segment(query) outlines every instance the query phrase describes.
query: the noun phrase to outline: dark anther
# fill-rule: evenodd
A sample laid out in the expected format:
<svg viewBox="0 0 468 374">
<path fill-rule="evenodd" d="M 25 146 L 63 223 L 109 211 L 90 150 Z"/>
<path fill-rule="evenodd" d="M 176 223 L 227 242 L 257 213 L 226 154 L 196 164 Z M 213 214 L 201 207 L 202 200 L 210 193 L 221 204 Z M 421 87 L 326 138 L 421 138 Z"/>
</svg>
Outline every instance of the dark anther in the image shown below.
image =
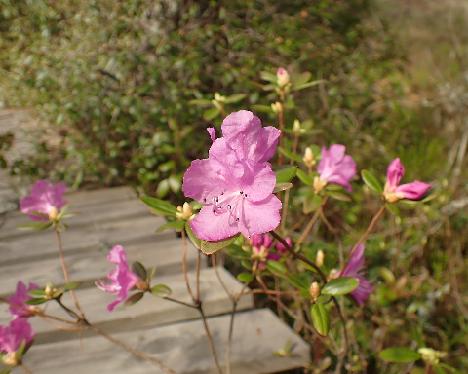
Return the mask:
<svg viewBox="0 0 468 374">
<path fill-rule="evenodd" d="M 236 220 L 238 223 L 240 219 L 238 218 L 236 218 Z"/>
<path fill-rule="evenodd" d="M 228 209 L 231 209 L 231 205 L 227 205 Z"/>
</svg>

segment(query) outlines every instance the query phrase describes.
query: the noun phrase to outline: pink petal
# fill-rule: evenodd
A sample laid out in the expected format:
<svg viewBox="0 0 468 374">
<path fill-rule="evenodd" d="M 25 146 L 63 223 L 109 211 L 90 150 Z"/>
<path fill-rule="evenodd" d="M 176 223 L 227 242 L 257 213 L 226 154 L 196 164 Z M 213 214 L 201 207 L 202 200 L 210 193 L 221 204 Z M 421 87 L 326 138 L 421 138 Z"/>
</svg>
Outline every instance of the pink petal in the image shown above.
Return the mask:
<svg viewBox="0 0 468 374">
<path fill-rule="evenodd" d="M 248 196 L 249 200 L 254 201 L 259 201 L 263 200 L 273 193 L 273 191 L 276 184 L 276 176 L 271 167 L 267 162 L 265 164 L 257 166 L 253 174 L 252 178 L 245 177 L 242 181 L 243 182 L 241 187 L 244 193 Z"/>
<path fill-rule="evenodd" d="M 354 276 L 358 274 L 358 273 L 364 266 L 365 259 L 364 258 L 365 246 L 361 242 L 351 254 L 347 264 L 345 266 L 341 273 L 341 276 Z"/>
<path fill-rule="evenodd" d="M 207 130 L 209 134 L 212 141 L 213 142 L 215 141 L 216 137 L 216 132 L 215 128 L 211 127 L 209 128 L 207 128 Z"/>
<path fill-rule="evenodd" d="M 393 192 L 396 188 L 400 182 L 405 173 L 405 169 L 399 158 L 394 159 L 389 165 L 387 169 L 386 185 L 388 192 Z"/>
<path fill-rule="evenodd" d="M 398 186 L 395 191 L 397 195 L 403 198 L 411 200 L 419 200 L 423 198 L 430 189 L 431 185 L 420 181 L 416 181 Z"/>
<path fill-rule="evenodd" d="M 358 279 L 359 283 L 358 287 L 350 294 L 357 303 L 357 304 L 362 305 L 366 302 L 373 290 L 372 284 L 366 279 L 363 276 L 359 275 L 356 278 Z"/>
<path fill-rule="evenodd" d="M 209 241 L 218 241 L 226 239 L 239 233 L 238 223 L 228 211 L 221 214 L 215 213 L 212 207 L 205 205 L 190 223 L 190 226 L 198 239 Z"/>
<path fill-rule="evenodd" d="M 251 202 L 245 199 L 244 204 L 243 215 L 240 220 L 240 230 L 242 234 L 248 238 L 255 234 L 265 233 L 273 230 L 277 228 L 281 219 L 280 212 L 282 205 L 280 200 L 274 195 L 271 195 L 264 200 L 256 202 Z"/>
</svg>

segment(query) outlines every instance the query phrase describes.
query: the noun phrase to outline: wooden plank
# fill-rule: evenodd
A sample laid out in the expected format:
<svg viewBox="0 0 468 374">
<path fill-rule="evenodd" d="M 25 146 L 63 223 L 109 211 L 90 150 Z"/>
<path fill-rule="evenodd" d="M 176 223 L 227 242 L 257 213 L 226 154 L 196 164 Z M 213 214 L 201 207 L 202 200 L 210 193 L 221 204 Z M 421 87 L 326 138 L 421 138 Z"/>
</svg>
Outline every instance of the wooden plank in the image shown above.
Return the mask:
<svg viewBox="0 0 468 374">
<path fill-rule="evenodd" d="M 44 285 L 48 282 L 58 285 L 63 283 L 63 275 L 57 255 L 51 258 L 38 259 L 37 261 L 19 263 L 0 267 L 0 296 L 5 296 L 14 292 L 18 281 L 29 282 L 35 282 L 40 285 Z M 147 242 L 130 244 L 125 246 L 130 262 L 139 261 L 148 267 L 155 266 L 159 275 L 173 274 L 181 271 L 181 263 L 182 243 L 181 239 L 162 238 L 166 240 L 159 240 L 155 238 Z M 94 281 L 105 275 L 110 267 L 105 257 L 110 247 L 102 246 L 103 247 L 88 249 L 67 255 L 66 260 L 70 278 L 82 282 L 81 288 L 94 285 Z M 189 243 L 187 256 L 188 269 L 193 268 L 197 255 L 197 250 Z"/>
<path fill-rule="evenodd" d="M 308 365 L 308 348 L 304 341 L 295 334 L 268 309 L 238 313 L 235 320 L 231 359 L 232 374 L 254 374 L 279 372 Z M 160 369 L 138 359 L 100 337 L 95 337 L 76 341 L 72 341 L 33 346 L 24 358 L 24 362 L 36 374 L 75 374 L 88 373 L 111 374 L 136 374 L 161 373 Z M 141 351 L 147 352 L 162 360 L 179 374 L 183 373 L 200 374 L 215 373 L 213 362 L 200 319 L 186 322 L 126 333 L 113 334 L 119 339 Z M 230 317 L 227 315 L 208 319 L 220 360 L 224 363 L 225 348 Z M 286 357 L 277 356 L 273 353 L 285 346 L 288 342 L 294 344 L 293 355 Z M 19 369 L 13 373 L 22 373 Z"/>
<path fill-rule="evenodd" d="M 65 254 L 78 252 L 82 250 L 92 248 L 97 249 L 103 246 L 108 248 L 114 244 L 122 244 L 142 242 L 153 239 L 160 240 L 164 237 L 173 237 L 174 233 L 169 231 L 155 235 L 155 229 L 160 226 L 164 222 L 162 218 L 154 216 L 144 216 L 135 218 L 130 220 L 125 217 L 119 220 L 107 222 L 99 222 L 92 226 L 86 226 L 82 227 L 77 230 L 66 230 L 63 234 L 63 246 Z M 30 237 L 26 235 L 23 237 L 17 237 L 4 239 L 0 244 L 0 266 L 6 266 L 23 262 L 55 257 L 57 252 L 57 245 L 53 231 L 48 231 L 36 236 Z"/>
<path fill-rule="evenodd" d="M 106 305 L 112 301 L 115 297 L 94 287 L 89 289 L 77 290 L 77 295 L 85 312 L 96 326 L 115 332 L 130 331 L 140 328 L 147 328 L 186 320 L 199 318 L 199 312 L 195 309 L 191 308 L 147 294 L 143 299 L 133 306 L 122 306 L 111 313 L 107 312 Z M 200 293 L 206 314 L 210 316 L 229 313 L 232 307 L 228 296 L 216 277 L 215 269 L 211 268 L 201 269 L 200 278 Z M 35 318 L 31 320 L 36 334 L 36 343 L 40 344 L 80 338 L 79 334 L 57 329 L 57 323 Z M 171 297 L 186 302 L 191 302 L 186 286 L 183 275 L 179 273 L 167 276 L 155 277 L 153 284 L 164 283 L 171 287 L 172 291 Z M 242 289 L 242 284 L 237 281 L 223 268 L 218 268 L 219 274 L 227 288 L 232 292 L 237 293 Z M 47 306 L 47 313 L 64 318 L 70 318 L 56 304 L 52 303 Z M 238 311 L 253 307 L 252 295 L 244 295 L 238 305 Z M 195 281 L 195 270 L 188 274 L 194 290 Z M 72 301 L 67 295 L 63 299 L 66 305 L 73 305 Z M 88 331 L 81 336 L 92 336 L 93 332 Z"/>
<path fill-rule="evenodd" d="M 138 216 L 152 216 L 147 207 L 141 202 L 135 199 L 120 199 L 120 200 L 105 202 L 98 204 L 83 206 L 84 205 L 70 206 L 68 212 L 73 215 L 65 219 L 66 224 L 72 229 L 76 229 L 78 226 L 91 225 L 95 225 L 100 222 L 107 222 L 125 218 L 132 219 Z M 19 228 L 31 222 L 30 218 L 20 212 L 15 214 L 7 214 L 6 221 L 0 228 L 0 239 L 4 239 L 18 237 L 24 237 L 27 235 L 43 235 L 43 233 L 31 230 L 26 231 Z"/>
</svg>

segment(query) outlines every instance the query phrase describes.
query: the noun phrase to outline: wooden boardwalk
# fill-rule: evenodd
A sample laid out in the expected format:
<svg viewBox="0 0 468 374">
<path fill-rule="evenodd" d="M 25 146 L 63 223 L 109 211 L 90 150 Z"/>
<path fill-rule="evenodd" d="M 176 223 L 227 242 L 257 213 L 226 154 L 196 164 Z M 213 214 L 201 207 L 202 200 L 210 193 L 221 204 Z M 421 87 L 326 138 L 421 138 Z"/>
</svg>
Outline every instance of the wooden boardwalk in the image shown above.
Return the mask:
<svg viewBox="0 0 468 374">
<path fill-rule="evenodd" d="M 156 233 L 156 229 L 164 221 L 150 213 L 129 188 L 119 187 L 105 190 L 77 192 L 67 195 L 70 211 L 76 215 L 66 220 L 70 227 L 63 235 L 65 257 L 73 280 L 80 281 L 81 285 L 77 293 L 83 308 L 92 323 L 135 348 L 161 359 L 178 373 L 216 373 L 202 324 L 197 311 L 147 294 L 137 305 L 118 308 L 112 313 L 106 312 L 106 305 L 113 298 L 94 287 L 94 281 L 104 277 L 111 267 L 104 258 L 113 244 L 122 244 L 127 249 L 130 261 L 138 260 L 148 266 L 156 266 L 156 282 L 168 284 L 173 291 L 172 296 L 177 299 L 190 302 L 181 271 L 182 242 L 172 232 Z M 88 332 L 81 335 L 64 329 L 43 319 L 33 318 L 31 322 L 36 333 L 35 343 L 23 361 L 36 374 L 74 374 L 87 373 L 111 374 L 161 373 L 154 365 L 138 359 L 101 337 Z M 254 310 L 252 295 L 241 297 L 235 322 L 233 345 L 231 357 L 232 373 L 272 373 L 305 366 L 308 361 L 308 346 L 268 309 Z M 12 294 L 18 281 L 33 281 L 43 285 L 49 281 L 60 284 L 63 278 L 57 255 L 55 238 L 52 232 L 27 232 L 18 230 L 18 226 L 28 222 L 27 218 L 14 209 L 17 197 L 2 173 L 0 183 L 9 194 L 0 195 L 0 201 L 8 212 L 3 214 L 0 229 L 0 297 Z M 220 359 L 223 364 L 231 309 L 231 302 L 216 277 L 215 269 L 208 267 L 204 261 L 201 277 L 201 295 Z M 218 268 L 220 275 L 229 289 L 235 293 L 243 286 L 223 268 Z M 194 268 L 197 255 L 196 249 L 190 246 L 188 256 L 189 278 L 195 282 Z M 291 356 L 283 357 L 273 354 L 289 343 L 295 345 Z M 10 319 L 6 305 L 0 303 L 0 324 L 5 324 Z M 62 312 L 51 305 L 46 308 L 49 313 L 64 316 Z"/>
</svg>

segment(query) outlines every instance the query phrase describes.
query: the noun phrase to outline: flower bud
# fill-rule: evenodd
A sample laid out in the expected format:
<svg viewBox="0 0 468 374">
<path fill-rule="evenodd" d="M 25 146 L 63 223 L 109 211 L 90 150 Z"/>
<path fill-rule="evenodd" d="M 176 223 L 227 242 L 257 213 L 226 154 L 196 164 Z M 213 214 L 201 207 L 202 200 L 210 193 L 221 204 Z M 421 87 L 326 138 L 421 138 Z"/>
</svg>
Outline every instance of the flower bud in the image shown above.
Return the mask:
<svg viewBox="0 0 468 374">
<path fill-rule="evenodd" d="M 218 102 L 223 103 L 226 101 L 226 97 L 225 96 L 218 93 L 215 93 L 214 96 L 214 100 Z"/>
<path fill-rule="evenodd" d="M 328 280 L 332 280 L 338 278 L 340 274 L 340 272 L 338 270 L 334 269 L 333 268 L 330 272 L 329 277 L 328 275 Z"/>
<path fill-rule="evenodd" d="M 419 349 L 418 350 L 419 355 L 420 353 L 422 359 L 427 363 L 434 366 L 438 364 L 439 364 L 440 358 L 444 358 L 447 354 L 443 352 L 437 351 L 433 349 L 424 347 L 423 347 Z"/>
<path fill-rule="evenodd" d="M 308 169 L 311 169 L 316 163 L 316 161 L 312 151 L 310 147 L 307 147 L 305 150 L 303 158 L 303 161 L 305 165 Z"/>
<path fill-rule="evenodd" d="M 316 301 L 317 299 L 320 295 L 321 289 L 320 291 L 320 286 L 318 282 L 314 281 L 315 282 L 312 282 L 309 289 L 309 293 L 313 301 Z"/>
<path fill-rule="evenodd" d="M 58 217 L 59 213 L 59 210 L 54 206 L 52 206 L 49 211 L 49 220 L 52 221 L 56 221 Z"/>
<path fill-rule="evenodd" d="M 301 132 L 301 125 L 299 121 L 300 120 L 295 119 L 293 123 L 293 132 L 295 135 L 299 135 Z"/>
<path fill-rule="evenodd" d="M 48 299 L 52 299 L 54 296 L 54 288 L 52 284 L 48 283 L 45 288 L 44 291 L 45 295 Z"/>
<path fill-rule="evenodd" d="M 184 202 L 183 206 L 177 206 L 176 210 L 176 218 L 180 220 L 189 220 L 193 215 L 193 211 L 190 205 L 186 202 Z"/>
<path fill-rule="evenodd" d="M 322 267 L 324 263 L 324 259 L 325 255 L 323 251 L 320 249 L 319 249 L 316 255 L 316 262 L 317 266 Z"/>
<path fill-rule="evenodd" d="M 149 290 L 149 285 L 147 281 L 139 279 L 135 285 L 135 287 L 139 290 L 144 292 Z"/>
<path fill-rule="evenodd" d="M 323 190 L 323 189 L 327 184 L 327 182 L 322 180 L 320 177 L 316 176 L 313 181 L 313 186 L 315 193 L 319 194 L 318 193 Z"/>
<path fill-rule="evenodd" d="M 283 107 L 282 103 L 277 101 L 277 102 L 271 104 L 271 108 L 274 113 L 277 114 L 283 111 Z"/>
<path fill-rule="evenodd" d="M 281 67 L 277 69 L 277 83 L 279 87 L 284 87 L 290 83 L 290 76 L 288 72 L 285 68 Z"/>
</svg>

